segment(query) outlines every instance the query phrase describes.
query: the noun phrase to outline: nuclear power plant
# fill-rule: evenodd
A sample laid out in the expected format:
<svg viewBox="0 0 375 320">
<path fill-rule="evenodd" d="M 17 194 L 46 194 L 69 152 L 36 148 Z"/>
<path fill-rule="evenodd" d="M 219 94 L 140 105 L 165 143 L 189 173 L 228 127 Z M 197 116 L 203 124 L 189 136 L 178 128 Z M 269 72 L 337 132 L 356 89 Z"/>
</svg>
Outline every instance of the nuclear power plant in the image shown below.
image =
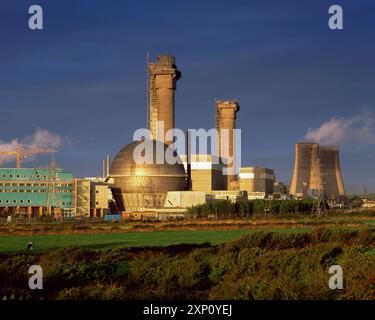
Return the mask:
<svg viewBox="0 0 375 320">
<path fill-rule="evenodd" d="M 345 192 L 341 173 L 338 148 L 321 146 L 316 143 L 303 142 L 295 144 L 295 160 L 293 176 L 290 190 L 290 194 L 297 197 L 306 197 L 310 195 L 316 195 L 321 194 L 326 197 L 331 199 L 336 198 L 341 196 L 345 196 Z"/>
<path fill-rule="evenodd" d="M 157 158 L 156 149 L 166 150 L 173 140 L 164 136 L 168 131 L 175 128 L 175 97 L 176 83 L 181 77 L 181 72 L 177 69 L 175 57 L 166 55 L 157 57 L 155 63 L 148 61 L 147 110 L 147 126 L 150 131 L 150 141 L 138 142 L 133 142 L 122 148 L 112 161 L 107 179 L 111 184 L 112 193 L 121 210 L 128 212 L 184 207 L 206 202 L 211 199 L 220 199 L 235 200 L 248 198 L 248 194 L 255 194 L 260 198 L 264 198 L 273 193 L 274 174 L 272 169 L 254 168 L 253 172 L 267 170 L 267 174 L 247 174 L 241 184 L 241 176 L 232 171 L 227 174 L 223 174 L 223 168 L 232 168 L 237 153 L 233 141 L 236 124 L 237 114 L 240 109 L 238 102 L 234 100 L 216 100 L 217 157 L 210 154 L 179 154 L 179 163 L 169 164 L 164 160 L 162 165 L 154 161 L 149 164 L 141 164 L 134 158 L 135 150 L 141 143 L 147 143 L 153 146 L 153 157 Z M 223 149 L 222 132 L 227 130 L 228 135 L 227 155 Z M 251 167 L 246 169 L 251 171 Z"/>
<path fill-rule="evenodd" d="M 76 217 L 104 217 L 110 212 L 121 212 L 128 215 L 145 214 L 185 214 L 188 207 L 217 200 L 237 201 L 251 199 L 271 199 L 287 187 L 276 180 L 274 170 L 268 168 L 243 166 L 231 172 L 235 163 L 240 163 L 240 145 L 235 143 L 235 132 L 240 109 L 240 104 L 235 100 L 216 100 L 213 104 L 216 116 L 212 123 L 216 128 L 216 147 L 211 150 L 212 154 L 192 153 L 190 139 L 186 144 L 185 154 L 178 154 L 174 151 L 176 163 L 171 164 L 166 160 L 167 151 L 175 141 L 172 132 L 176 127 L 175 118 L 176 106 L 175 92 L 182 73 L 177 68 L 175 57 L 168 55 L 156 56 L 156 62 L 147 61 L 147 105 L 146 120 L 148 135 L 144 140 L 131 142 L 123 146 L 111 162 L 109 156 L 103 162 L 103 172 L 102 177 L 75 179 L 71 173 L 51 165 L 44 168 L 22 168 L 20 159 L 32 155 L 49 152 L 54 150 L 24 150 L 19 146 L 17 150 L 0 152 L 0 155 L 15 156 L 17 160 L 17 168 L 0 168 L 0 211 L 15 212 L 30 215 L 56 215 Z M 321 146 L 317 143 L 302 142 L 295 145 L 295 160 L 293 177 L 289 192 L 291 196 L 297 198 L 323 196 L 332 199 L 346 195 L 341 174 L 339 152 L 338 148 Z M 144 145 L 150 148 L 152 162 L 142 162 L 143 153 L 138 150 Z M 275 184 L 279 191 L 275 192 Z"/>
</svg>

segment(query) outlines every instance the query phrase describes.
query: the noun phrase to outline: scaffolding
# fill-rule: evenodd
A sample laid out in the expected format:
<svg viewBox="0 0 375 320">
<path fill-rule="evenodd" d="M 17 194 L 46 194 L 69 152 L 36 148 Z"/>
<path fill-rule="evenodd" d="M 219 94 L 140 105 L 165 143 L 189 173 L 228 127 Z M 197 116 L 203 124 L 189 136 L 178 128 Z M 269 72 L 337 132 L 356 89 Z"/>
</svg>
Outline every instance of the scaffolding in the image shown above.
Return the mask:
<svg viewBox="0 0 375 320">
<path fill-rule="evenodd" d="M 157 139 L 158 123 L 158 119 L 159 101 L 157 91 L 155 84 L 155 77 L 151 72 L 149 69 L 149 82 L 148 80 L 149 86 L 149 116 L 149 120 L 148 127 L 151 133 L 151 137 L 150 138 L 155 140 Z"/>
<path fill-rule="evenodd" d="M 90 215 L 90 181 L 86 179 L 76 179 L 75 182 L 75 200 L 76 216 L 79 217 L 89 217 Z"/>
</svg>

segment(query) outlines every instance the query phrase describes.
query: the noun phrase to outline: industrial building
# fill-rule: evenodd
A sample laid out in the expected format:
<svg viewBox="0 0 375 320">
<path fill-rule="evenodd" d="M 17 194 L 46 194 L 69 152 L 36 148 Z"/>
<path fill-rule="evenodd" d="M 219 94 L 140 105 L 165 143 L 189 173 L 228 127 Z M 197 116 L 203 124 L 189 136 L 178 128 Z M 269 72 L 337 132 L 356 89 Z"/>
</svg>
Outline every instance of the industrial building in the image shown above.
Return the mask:
<svg viewBox="0 0 375 320">
<path fill-rule="evenodd" d="M 193 206 L 208 202 L 214 200 L 214 197 L 205 191 L 181 191 L 183 192 L 175 191 L 169 191 L 167 195 L 164 207 L 169 208 L 184 208 Z"/>
<path fill-rule="evenodd" d="M 218 190 L 214 191 L 171 191 L 167 193 L 166 201 L 164 205 L 165 208 L 186 208 L 216 200 L 224 200 L 232 202 L 244 201 L 248 199 L 246 191 L 237 191 Z"/>
<path fill-rule="evenodd" d="M 296 197 L 306 197 L 310 195 L 317 196 L 325 196 L 329 198 L 334 198 L 342 196 L 345 196 L 345 192 L 341 172 L 339 157 L 339 152 L 338 148 L 330 147 L 323 147 L 316 143 L 303 142 L 295 144 L 295 161 L 292 181 L 290 189 L 290 194 Z"/>
<path fill-rule="evenodd" d="M 362 207 L 365 208 L 370 209 L 375 208 L 375 200 L 367 199 L 362 199 Z"/>
<path fill-rule="evenodd" d="M 279 181 L 275 181 L 274 184 L 274 194 L 276 193 L 282 195 L 284 195 L 289 194 L 289 190 L 288 186 L 283 183 L 284 182 Z"/>
<path fill-rule="evenodd" d="M 49 214 L 53 213 L 61 215 L 70 215 L 74 213 L 75 203 L 75 183 L 72 173 L 58 169 L 52 174 L 50 169 L 24 168 L 0 168 L 0 211 L 4 212 L 13 213 L 13 212 L 26 214 L 30 216 Z"/>
<path fill-rule="evenodd" d="M 264 198 L 266 198 L 273 194 L 274 190 L 274 185 L 275 179 L 274 170 L 265 168 L 255 167 L 241 167 L 239 175 L 239 189 L 242 190 L 247 191 L 248 195 L 249 196 L 253 195 L 259 197 L 259 193 L 264 193 Z"/>
<path fill-rule="evenodd" d="M 75 205 L 74 216 L 79 217 L 102 217 L 109 213 L 109 201 L 113 198 L 108 184 L 95 178 L 86 178 L 84 179 L 75 179 L 75 190 L 74 194 L 75 198 Z"/>
<path fill-rule="evenodd" d="M 190 167 L 191 173 L 190 182 L 192 191 L 202 191 L 223 190 L 227 190 L 227 181 L 226 176 L 222 175 L 223 166 L 220 162 L 218 158 L 212 155 L 202 154 L 194 154 L 190 156 Z M 185 155 L 180 156 L 183 163 L 186 173 L 188 169 L 187 156 Z"/>
<path fill-rule="evenodd" d="M 0 168 L 0 211 L 4 214 L 9 215 L 13 213 L 18 214 L 23 214 L 32 217 L 43 216 L 48 215 L 58 217 L 102 217 L 108 213 L 108 202 L 111 197 L 107 184 L 94 181 L 87 179 L 74 179 L 73 174 L 58 168 L 51 170 L 51 168 Z"/>
</svg>

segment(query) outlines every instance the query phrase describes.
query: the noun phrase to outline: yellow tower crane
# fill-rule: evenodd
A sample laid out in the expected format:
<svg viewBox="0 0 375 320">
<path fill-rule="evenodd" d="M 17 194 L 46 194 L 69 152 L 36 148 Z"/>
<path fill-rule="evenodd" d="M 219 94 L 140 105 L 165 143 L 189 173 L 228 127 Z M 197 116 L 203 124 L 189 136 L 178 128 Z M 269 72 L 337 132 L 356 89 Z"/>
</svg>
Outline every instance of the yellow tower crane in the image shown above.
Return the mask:
<svg viewBox="0 0 375 320">
<path fill-rule="evenodd" d="M 3 155 L 15 155 L 16 157 L 16 165 L 18 169 L 21 168 L 21 161 L 26 158 L 32 156 L 36 154 L 45 154 L 57 152 L 57 150 L 52 148 L 42 149 L 26 149 L 26 146 L 19 144 L 17 144 L 17 149 L 14 151 L 2 151 L 0 152 L 0 156 Z"/>
</svg>

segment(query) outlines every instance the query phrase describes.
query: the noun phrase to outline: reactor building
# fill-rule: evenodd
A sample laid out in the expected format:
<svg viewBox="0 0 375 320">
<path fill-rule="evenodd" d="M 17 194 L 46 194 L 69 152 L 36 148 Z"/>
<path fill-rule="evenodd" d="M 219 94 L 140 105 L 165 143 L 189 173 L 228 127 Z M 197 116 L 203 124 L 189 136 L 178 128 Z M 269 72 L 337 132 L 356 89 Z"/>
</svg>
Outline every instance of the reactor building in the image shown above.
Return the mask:
<svg viewBox="0 0 375 320">
<path fill-rule="evenodd" d="M 165 141 L 165 134 L 167 131 L 175 128 L 175 99 L 176 81 L 182 77 L 175 64 L 175 58 L 171 56 L 166 55 L 164 56 L 158 56 L 156 63 L 148 63 L 148 95 L 147 124 L 150 131 L 150 137 L 144 141 L 139 141 L 133 142 L 123 147 L 115 157 L 110 166 L 109 175 L 109 179 L 113 179 L 113 193 L 116 203 L 120 204 L 121 209 L 127 211 L 135 211 L 140 209 L 155 208 L 163 208 L 168 191 L 181 191 L 185 190 L 186 182 L 186 176 L 184 167 L 181 160 L 174 164 L 168 164 L 165 151 L 173 141 L 169 140 Z M 148 147 L 152 147 L 153 153 L 153 159 L 152 163 L 142 163 L 141 159 L 134 159 L 135 149 L 142 143 L 148 144 Z M 156 161 L 156 156 L 157 150 L 163 150 L 163 161 Z M 164 129 L 159 127 L 160 123 L 164 125 Z"/>
<path fill-rule="evenodd" d="M 166 158 L 160 165 L 156 161 L 156 151 L 159 146 L 165 151 L 168 145 L 156 140 L 150 140 L 146 142 L 152 144 L 153 155 L 153 159 L 152 163 L 141 163 L 134 158 L 135 148 L 140 145 L 144 141 L 137 141 L 129 144 L 122 148 L 112 162 L 110 170 L 110 177 L 115 180 L 114 188 L 118 188 L 121 193 L 113 193 L 123 199 L 116 199 L 116 203 L 123 203 L 125 207 L 121 210 L 134 211 L 140 208 L 160 208 L 164 206 L 166 196 L 168 191 L 180 191 L 184 190 L 186 182 L 186 176 L 184 166 L 178 163 L 172 165 L 167 163 Z"/>
<path fill-rule="evenodd" d="M 303 142 L 295 144 L 295 161 L 293 175 L 290 190 L 290 194 L 296 197 L 306 197 L 309 195 L 321 195 L 333 199 L 341 196 L 345 196 L 345 191 L 341 173 L 339 157 L 339 149 L 335 147 L 329 147 L 321 146 L 317 143 Z"/>
</svg>

